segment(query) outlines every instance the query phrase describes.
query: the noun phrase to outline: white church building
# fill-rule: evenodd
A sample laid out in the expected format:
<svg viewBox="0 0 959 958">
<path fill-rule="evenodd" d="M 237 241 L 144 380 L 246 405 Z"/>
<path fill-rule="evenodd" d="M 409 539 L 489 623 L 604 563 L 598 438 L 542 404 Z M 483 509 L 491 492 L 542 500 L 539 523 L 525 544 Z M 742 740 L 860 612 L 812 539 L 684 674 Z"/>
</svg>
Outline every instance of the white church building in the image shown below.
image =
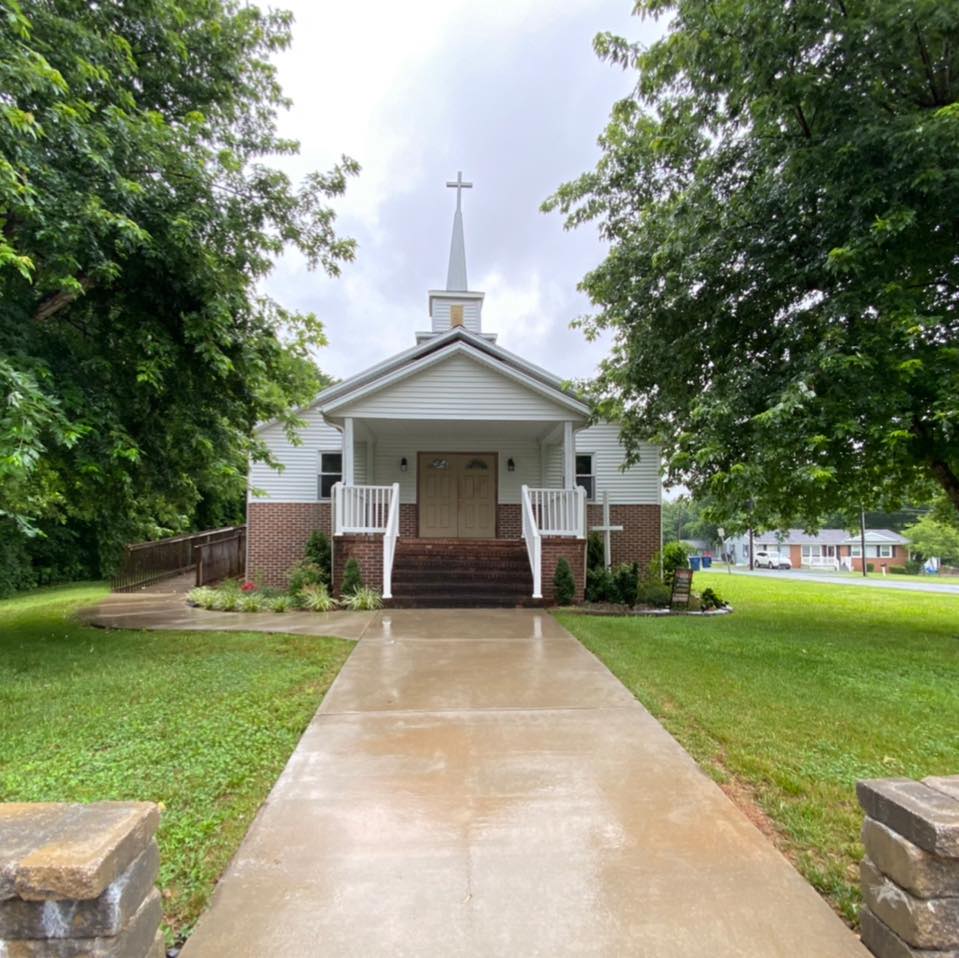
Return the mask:
<svg viewBox="0 0 959 958">
<path fill-rule="evenodd" d="M 247 516 L 247 576 L 281 587 L 314 529 L 326 532 L 333 543 L 334 589 L 350 556 L 358 561 L 366 585 L 379 589 L 394 605 L 441 606 L 511 606 L 551 600 L 556 564 L 562 556 L 569 560 L 581 599 L 585 585 L 586 537 L 591 529 L 606 525 L 611 562 L 648 562 L 661 544 L 661 477 L 659 448 L 644 444 L 638 463 L 627 468 L 616 424 L 590 422 L 590 408 L 549 371 L 498 346 L 496 334 L 483 329 L 484 293 L 468 289 L 461 196 L 468 184 L 459 177 L 447 185 L 457 190 L 446 289 L 428 291 L 429 328 L 416 332 L 413 347 L 324 390 L 297 415 L 305 422 L 298 445 L 290 443 L 280 422 L 262 424 L 257 431 L 283 470 L 255 462 L 250 465 Z"/>
</svg>

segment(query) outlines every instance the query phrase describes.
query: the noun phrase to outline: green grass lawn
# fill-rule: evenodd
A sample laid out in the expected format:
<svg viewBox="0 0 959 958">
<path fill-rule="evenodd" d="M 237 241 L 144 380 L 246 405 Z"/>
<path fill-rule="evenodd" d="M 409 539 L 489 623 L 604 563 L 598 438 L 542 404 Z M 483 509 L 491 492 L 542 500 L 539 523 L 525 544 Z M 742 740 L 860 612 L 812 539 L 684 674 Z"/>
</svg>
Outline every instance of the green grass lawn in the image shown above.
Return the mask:
<svg viewBox="0 0 959 958">
<path fill-rule="evenodd" d="M 158 835 L 162 860 L 160 880 L 168 939 L 187 933 L 326 691 L 353 646 L 337 639 L 254 633 L 188 633 L 97 629 L 76 624 L 69 618 L 77 606 L 96 602 L 107 590 L 86 585 L 39 590 L 0 603 L 0 714 L 4 719 L 0 744 L 0 801 L 152 800 L 165 807 Z"/>
<path fill-rule="evenodd" d="M 711 586 L 735 606 L 735 613 L 723 618 L 621 619 L 560 614 L 558 618 L 624 682 L 731 795 L 770 828 L 776 841 L 808 879 L 853 926 L 857 921 L 861 815 L 855 796 L 855 780 L 862 778 L 959 773 L 959 597 L 730 575 L 718 572 L 695 575 L 695 589 Z"/>
</svg>

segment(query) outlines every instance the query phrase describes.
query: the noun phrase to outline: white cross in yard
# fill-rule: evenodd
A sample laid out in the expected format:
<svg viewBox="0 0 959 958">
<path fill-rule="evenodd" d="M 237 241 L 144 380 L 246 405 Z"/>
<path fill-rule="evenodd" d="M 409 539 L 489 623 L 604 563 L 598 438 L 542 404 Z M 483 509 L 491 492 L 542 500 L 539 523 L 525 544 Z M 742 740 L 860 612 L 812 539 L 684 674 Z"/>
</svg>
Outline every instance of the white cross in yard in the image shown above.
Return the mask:
<svg viewBox="0 0 959 958">
<path fill-rule="evenodd" d="M 591 527 L 591 531 L 603 532 L 604 538 L 604 561 L 607 569 L 611 568 L 611 533 L 615 531 L 623 531 L 623 525 L 612 525 L 610 519 L 610 512 L 609 497 L 608 490 L 603 493 L 603 521 L 601 525 Z"/>
</svg>

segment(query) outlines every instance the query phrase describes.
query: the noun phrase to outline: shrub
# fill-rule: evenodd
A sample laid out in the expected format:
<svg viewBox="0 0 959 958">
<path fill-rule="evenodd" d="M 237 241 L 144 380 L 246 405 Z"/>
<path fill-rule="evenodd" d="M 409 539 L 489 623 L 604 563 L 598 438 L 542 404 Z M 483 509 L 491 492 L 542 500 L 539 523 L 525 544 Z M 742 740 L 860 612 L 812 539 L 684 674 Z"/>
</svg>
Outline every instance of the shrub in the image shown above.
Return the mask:
<svg viewBox="0 0 959 958">
<path fill-rule="evenodd" d="M 716 609 L 725 608 L 727 604 L 712 588 L 705 588 L 700 597 L 700 605 L 702 610 Z"/>
<path fill-rule="evenodd" d="M 674 569 L 681 568 L 688 568 L 690 551 L 686 545 L 677 541 L 666 544 L 661 551 L 654 556 L 649 566 L 648 573 L 648 579 L 654 582 L 662 581 L 667 585 L 672 586 Z M 662 574 L 660 574 L 660 562 L 662 566 Z"/>
<path fill-rule="evenodd" d="M 592 569 L 587 572 L 586 587 L 586 599 L 591 602 L 613 602 L 617 603 L 621 601 L 613 575 L 609 570 L 601 567 Z"/>
<path fill-rule="evenodd" d="M 587 571 L 595 569 L 605 568 L 605 548 L 603 534 L 596 532 L 591 532 L 588 537 L 587 546 Z"/>
<path fill-rule="evenodd" d="M 344 568 L 344 573 L 341 591 L 342 596 L 348 596 L 353 594 L 363 588 L 363 581 L 359 566 L 355 558 L 351 557 L 347 562 Z"/>
<path fill-rule="evenodd" d="M 906 574 L 913 575 L 917 575 L 921 573 L 922 564 L 919 560 L 913 559 L 908 559 L 905 566 Z"/>
<path fill-rule="evenodd" d="M 225 579 L 216 588 L 215 590 L 225 595 L 238 596 L 242 593 L 242 583 L 236 579 Z"/>
<path fill-rule="evenodd" d="M 242 595 L 238 603 L 238 611 L 245 613 L 254 613 L 263 611 L 266 601 L 262 596 L 255 593 Z"/>
<path fill-rule="evenodd" d="M 337 607 L 337 602 L 329 593 L 326 585 L 319 583 L 305 586 L 299 594 L 302 607 L 310 611 L 323 612 L 331 611 Z"/>
<path fill-rule="evenodd" d="M 288 587 L 290 594 L 296 595 L 302 592 L 305 587 L 323 584 L 325 585 L 328 581 L 319 565 L 308 558 L 299 562 L 291 568 L 287 574 Z"/>
<path fill-rule="evenodd" d="M 279 595 L 266 601 L 266 608 L 275 613 L 285 613 L 295 607 L 292 597 L 285 595 Z"/>
<path fill-rule="evenodd" d="M 329 586 L 331 581 L 332 553 L 330 539 L 322 532 L 316 529 L 310 536 L 305 549 L 306 560 L 318 566 L 323 576 L 323 582 Z"/>
<path fill-rule="evenodd" d="M 187 601 L 192 605 L 206 609 L 213 609 L 213 604 L 216 597 L 216 590 L 206 586 L 202 586 L 191 589 L 187 596 Z"/>
<path fill-rule="evenodd" d="M 637 599 L 640 604 L 656 607 L 669 607 L 671 599 L 671 587 L 661 582 L 649 581 L 640 583 L 637 595 Z"/>
<path fill-rule="evenodd" d="M 218 588 L 214 590 L 214 598 L 211 608 L 218 611 L 232 612 L 237 611 L 242 597 L 238 590 L 234 591 L 230 589 Z"/>
<path fill-rule="evenodd" d="M 615 589 L 621 602 L 630 607 L 636 605 L 639 585 L 639 572 L 637 564 L 624 563 L 617 568 L 613 574 Z"/>
<path fill-rule="evenodd" d="M 870 573 L 875 571 L 875 564 L 871 562 L 867 562 L 866 569 L 867 567 L 867 572 L 871 572 Z"/>
<path fill-rule="evenodd" d="M 888 568 L 888 572 L 891 574 L 903 575 L 907 574 L 907 570 L 906 566 L 900 565 L 890 565 Z"/>
<path fill-rule="evenodd" d="M 576 590 L 575 580 L 569 562 L 562 556 L 557 563 L 553 580 L 555 602 L 559 605 L 568 605 L 572 603 Z"/>
<path fill-rule="evenodd" d="M 383 602 L 381 594 L 373 589 L 361 586 L 353 592 L 349 594 L 345 594 L 342 601 L 344 606 L 350 610 L 355 611 L 370 611 L 382 608 Z"/>
</svg>

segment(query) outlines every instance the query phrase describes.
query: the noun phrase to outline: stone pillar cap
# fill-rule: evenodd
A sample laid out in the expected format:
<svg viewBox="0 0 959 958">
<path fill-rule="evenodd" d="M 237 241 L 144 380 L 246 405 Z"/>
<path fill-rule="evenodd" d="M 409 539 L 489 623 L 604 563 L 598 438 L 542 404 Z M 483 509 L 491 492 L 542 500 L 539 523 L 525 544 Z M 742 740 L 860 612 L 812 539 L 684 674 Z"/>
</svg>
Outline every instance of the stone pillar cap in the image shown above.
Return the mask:
<svg viewBox="0 0 959 958">
<path fill-rule="evenodd" d="M 857 796 L 861 806 L 868 816 L 890 828 L 924 850 L 946 858 L 959 858 L 959 775 L 944 778 L 930 777 L 921 782 L 905 778 L 865 780 L 857 783 Z"/>
<path fill-rule="evenodd" d="M 151 840 L 159 823 L 160 813 L 157 804 L 146 802 L 100 802 L 89 804 L 45 803 L 0 803 L 0 901 L 15 897 L 27 900 L 84 900 L 96 898 L 141 853 Z"/>
</svg>

